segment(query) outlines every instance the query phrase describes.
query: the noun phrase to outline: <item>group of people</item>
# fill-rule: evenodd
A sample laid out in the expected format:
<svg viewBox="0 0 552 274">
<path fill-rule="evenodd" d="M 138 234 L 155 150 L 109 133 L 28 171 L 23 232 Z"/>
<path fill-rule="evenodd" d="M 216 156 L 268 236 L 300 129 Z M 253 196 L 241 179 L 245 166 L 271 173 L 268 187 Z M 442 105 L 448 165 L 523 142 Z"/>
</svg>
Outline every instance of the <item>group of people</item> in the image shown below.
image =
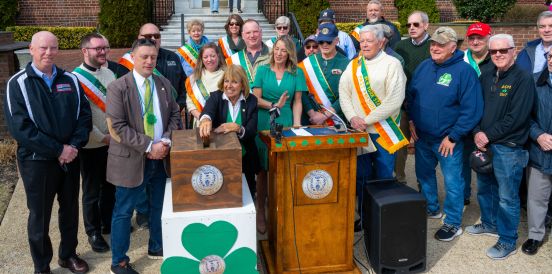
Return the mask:
<svg viewBox="0 0 552 274">
<path fill-rule="evenodd" d="M 486 251 L 491 259 L 504 259 L 515 252 L 520 214 L 519 188 L 527 165 L 529 239 L 521 246 L 524 253 L 535 254 L 542 243 L 552 187 L 552 95 L 552 54 L 548 54 L 552 43 L 552 12 L 543 12 L 537 20 L 540 39 L 528 43 L 516 59 L 513 37 L 507 34 L 492 34 L 491 27 L 480 22 L 470 25 L 466 33 L 467 51 L 459 51 L 457 33 L 449 27 L 440 27 L 431 36 L 428 32 L 429 22 L 426 12 L 416 10 L 408 18 L 408 38 L 402 40 L 395 26 L 382 17 L 382 3 L 372 0 L 367 5 L 367 20 L 349 34 L 339 31 L 335 24 L 335 13 L 329 9 L 320 12 L 317 32 L 301 42 L 289 36 L 290 22 L 286 17 L 277 18 L 275 26 L 278 35 L 263 42 L 262 29 L 257 21 L 231 14 L 225 24 L 226 36 L 213 43 L 203 35 L 204 26 L 201 20 L 191 20 L 187 26 L 189 37 L 187 43 L 175 52 L 161 48 L 159 27 L 149 23 L 142 26 L 130 50 L 117 63 L 108 61 L 109 42 L 102 34 L 92 33 L 82 38 L 83 63 L 71 73 L 55 66 L 59 43 L 53 34 L 44 31 L 34 34 L 30 46 L 33 61 L 9 80 L 4 107 L 9 131 L 18 143 L 17 157 L 29 209 L 28 234 L 35 273 L 49 273 L 53 251 L 48 233 L 53 200 L 58 195 L 61 239 L 58 264 L 75 273 L 88 272 L 88 264 L 77 255 L 79 178 L 82 174 L 84 225 L 92 251 L 112 253 L 111 273 L 136 273 L 127 255 L 132 231 L 131 219 L 136 210 L 136 225 L 149 228 L 148 256 L 153 259 L 162 258 L 161 216 L 172 131 L 187 128 L 198 128 L 201 138 L 214 134 L 236 134 L 242 146 L 242 168 L 256 204 L 258 233 L 266 232 L 265 214 L 269 166 L 267 146 L 258 137 L 258 131 L 270 129 L 270 113 L 277 112 L 276 122 L 286 127 L 307 125 L 346 126 L 369 134 L 368 146 L 359 149 L 357 160 L 357 192 L 359 205 L 363 203 L 362 186 L 372 180 L 394 179 L 405 183 L 405 165 L 409 141 L 415 142 L 415 170 L 420 190 L 427 200 L 427 218 L 440 219 L 445 215 L 442 227 L 434 234 L 437 240 L 450 241 L 462 234 L 463 207 L 471 202 L 471 176 L 470 155 L 477 150 L 492 157 L 492 169 L 477 170 L 477 195 L 481 211 L 481 222 L 464 228 L 471 235 L 493 235 L 499 240 Z M 446 196 L 442 210 L 438 200 L 435 168 L 439 162 L 443 175 Z M 111 245 L 106 242 L 102 234 L 111 234 Z M 356 221 L 354 231 L 360 231 L 362 222 Z"/>
</svg>

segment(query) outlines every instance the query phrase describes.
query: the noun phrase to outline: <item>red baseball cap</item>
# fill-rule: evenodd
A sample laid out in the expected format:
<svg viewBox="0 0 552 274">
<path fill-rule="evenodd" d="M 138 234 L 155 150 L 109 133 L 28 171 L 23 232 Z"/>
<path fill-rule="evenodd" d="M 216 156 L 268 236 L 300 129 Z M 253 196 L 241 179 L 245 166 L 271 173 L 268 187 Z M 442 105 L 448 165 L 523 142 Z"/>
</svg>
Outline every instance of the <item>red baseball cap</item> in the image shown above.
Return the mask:
<svg viewBox="0 0 552 274">
<path fill-rule="evenodd" d="M 487 24 L 479 22 L 478 22 L 469 26 L 467 30 L 466 36 L 470 36 L 474 34 L 477 34 L 482 36 L 486 36 L 491 34 L 491 27 Z"/>
</svg>

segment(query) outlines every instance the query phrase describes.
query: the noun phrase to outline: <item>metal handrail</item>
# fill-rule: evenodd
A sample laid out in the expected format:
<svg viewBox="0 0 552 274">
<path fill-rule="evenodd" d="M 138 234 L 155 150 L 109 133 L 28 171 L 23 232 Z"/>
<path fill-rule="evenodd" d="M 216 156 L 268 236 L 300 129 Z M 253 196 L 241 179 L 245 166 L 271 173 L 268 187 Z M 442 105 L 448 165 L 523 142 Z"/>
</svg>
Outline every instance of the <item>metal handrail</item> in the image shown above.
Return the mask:
<svg viewBox="0 0 552 274">
<path fill-rule="evenodd" d="M 182 13 L 180 17 L 181 29 L 180 28 L 181 32 L 181 43 L 183 46 L 186 42 L 185 35 L 185 27 L 184 14 Z"/>
<path fill-rule="evenodd" d="M 258 6 L 259 12 L 263 13 L 264 16 L 268 19 L 269 23 L 273 24 L 278 17 L 287 14 L 289 10 L 289 0 L 258 0 Z"/>
<path fill-rule="evenodd" d="M 303 45 L 304 37 L 301 30 L 296 18 L 295 14 L 292 12 L 288 12 L 287 15 L 291 22 L 290 30 L 289 34 L 292 36 L 294 36 L 300 41 L 301 45 Z"/>
</svg>

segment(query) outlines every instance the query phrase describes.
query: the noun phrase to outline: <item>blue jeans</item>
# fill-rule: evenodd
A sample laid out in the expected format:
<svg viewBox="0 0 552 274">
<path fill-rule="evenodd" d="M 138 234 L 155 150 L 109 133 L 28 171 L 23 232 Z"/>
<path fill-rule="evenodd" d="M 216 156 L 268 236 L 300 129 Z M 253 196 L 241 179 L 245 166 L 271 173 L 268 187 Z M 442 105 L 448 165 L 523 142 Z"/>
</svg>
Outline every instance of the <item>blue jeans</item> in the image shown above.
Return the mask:
<svg viewBox="0 0 552 274">
<path fill-rule="evenodd" d="M 362 219 L 362 213 L 363 191 L 364 185 L 367 181 L 372 180 L 393 179 L 393 174 L 395 162 L 395 154 L 390 154 L 375 141 L 379 136 L 379 134 L 370 134 L 370 137 L 377 149 L 377 151 L 357 156 L 357 164 L 356 187 L 359 212 Z"/>
<path fill-rule="evenodd" d="M 210 0 L 210 10 L 211 12 L 216 11 L 218 11 L 219 7 L 219 0 Z"/>
<path fill-rule="evenodd" d="M 438 163 L 440 164 L 444 180 L 445 191 L 446 195 L 443 207 L 446 215 L 444 223 L 458 227 L 461 226 L 463 210 L 463 205 L 464 179 L 462 175 L 462 165 L 463 143 L 461 140 L 457 142 L 453 150 L 453 154 L 446 157 L 443 157 L 438 150 L 441 142 L 428 142 L 420 138 L 416 143 L 415 156 L 415 170 L 417 179 L 421 186 L 422 192 L 427 201 L 428 211 L 433 213 L 440 211 L 440 206 L 438 198 L 438 194 L 436 174 L 435 170 Z"/>
<path fill-rule="evenodd" d="M 150 236 L 148 246 L 148 251 L 156 252 L 162 249 L 161 218 L 166 179 L 167 177 L 162 160 L 146 160 L 144 171 L 144 180 L 138 187 L 130 188 L 117 186 L 115 196 L 116 200 L 113 212 L 112 223 L 111 245 L 112 251 L 112 264 L 116 265 L 123 261 L 129 262 L 129 258 L 126 254 L 129 248 L 130 242 L 130 235 L 131 219 L 133 211 L 139 199 L 139 194 L 143 192 L 145 188 L 149 188 L 149 226 Z"/>
<path fill-rule="evenodd" d="M 147 216 L 149 215 L 149 204 L 148 197 L 147 188 L 143 188 L 143 190 L 139 193 L 137 195 L 137 202 L 135 208 L 136 212 L 139 214 Z"/>
<path fill-rule="evenodd" d="M 463 161 L 463 165 L 462 172 L 465 183 L 464 192 L 464 199 L 469 200 L 471 196 L 471 188 L 472 170 L 470 164 L 470 155 L 476 148 L 473 137 L 470 133 L 468 136 L 464 138 Z"/>
<path fill-rule="evenodd" d="M 519 223 L 520 212 L 519 188 L 524 167 L 528 164 L 528 152 L 520 147 L 514 148 L 497 144 L 489 146 L 492 152 L 493 170 L 493 174 L 478 174 L 478 200 L 480 205 L 481 215 L 481 222 L 486 226 L 492 228 L 496 228 L 499 236 L 499 241 L 511 245 L 515 245 L 518 237 L 517 231 Z"/>
</svg>

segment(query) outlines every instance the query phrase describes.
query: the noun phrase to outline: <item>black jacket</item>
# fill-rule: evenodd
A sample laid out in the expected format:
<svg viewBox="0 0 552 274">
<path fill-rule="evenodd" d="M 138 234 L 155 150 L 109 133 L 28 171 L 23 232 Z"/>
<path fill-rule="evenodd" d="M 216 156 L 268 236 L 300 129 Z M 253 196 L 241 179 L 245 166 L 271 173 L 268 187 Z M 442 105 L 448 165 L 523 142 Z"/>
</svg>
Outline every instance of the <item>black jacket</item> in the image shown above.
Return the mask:
<svg viewBox="0 0 552 274">
<path fill-rule="evenodd" d="M 10 133 L 18 143 L 17 157 L 21 160 L 55 160 L 61 155 L 64 144 L 72 145 L 79 149 L 87 144 L 92 125 L 91 112 L 89 104 L 79 84 L 76 76 L 56 66 L 57 73 L 53 81 L 51 90 L 40 76 L 36 74 L 29 62 L 24 70 L 20 71 L 9 80 L 4 103 L 4 110 L 7 124 Z"/>
<path fill-rule="evenodd" d="M 241 102 L 242 126 L 245 130 L 244 135 L 239 140 L 246 153 L 242 160 L 242 171 L 250 170 L 257 173 L 260 167 L 255 139 L 257 132 L 258 109 L 257 104 L 257 99 L 252 93 L 245 99 L 245 103 Z M 207 115 L 211 116 L 213 130 L 214 129 L 226 122 L 228 113 L 228 102 L 222 98 L 223 92 L 219 90 L 211 93 L 200 116 Z"/>
<path fill-rule="evenodd" d="M 534 104 L 529 131 L 530 140 L 529 149 L 530 165 L 539 170 L 545 174 L 552 174 L 552 151 L 543 151 L 540 146 L 536 141 L 539 136 L 544 133 L 552 134 L 552 82 L 550 81 L 548 69 L 545 69 L 541 74 L 537 81 L 535 106 Z"/>
<path fill-rule="evenodd" d="M 484 109 L 483 116 L 480 123 L 474 130 L 474 134 L 478 132 L 483 131 L 488 137 L 490 144 L 499 144 L 522 147 L 526 143 L 529 133 L 529 119 L 535 96 L 535 87 L 533 77 L 527 72 L 521 69 L 518 65 L 514 64 L 507 71 L 498 73 L 496 67 L 482 72 L 480 79 L 484 100 Z"/>
<path fill-rule="evenodd" d="M 183 70 L 178 57 L 175 53 L 171 51 L 166 49 L 160 48 L 158 54 L 156 68 L 162 75 L 170 81 L 171 85 L 175 88 L 177 95 L 176 101 L 178 104 L 181 111 L 186 105 L 186 97 L 185 82 L 187 77 Z M 124 67 L 121 70 L 121 75 L 117 75 L 120 77 L 128 72 L 128 68 Z"/>
</svg>

